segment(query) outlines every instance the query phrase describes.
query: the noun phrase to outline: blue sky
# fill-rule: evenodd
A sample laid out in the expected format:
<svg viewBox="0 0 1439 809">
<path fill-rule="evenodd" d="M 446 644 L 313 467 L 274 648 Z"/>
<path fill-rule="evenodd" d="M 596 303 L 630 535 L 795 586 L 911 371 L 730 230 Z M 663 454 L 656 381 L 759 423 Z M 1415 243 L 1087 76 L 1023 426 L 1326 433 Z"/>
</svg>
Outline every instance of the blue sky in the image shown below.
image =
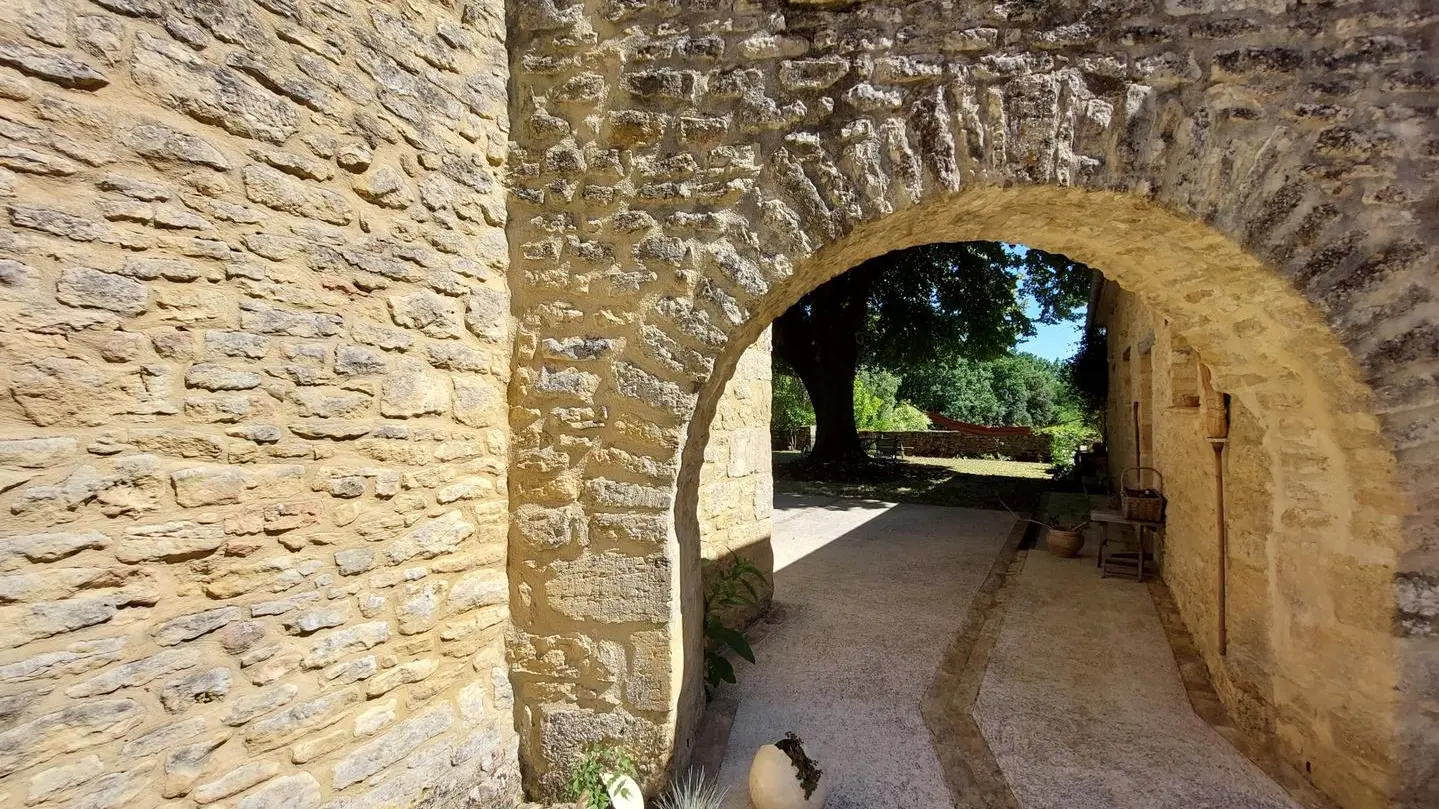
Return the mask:
<svg viewBox="0 0 1439 809">
<path fill-rule="evenodd" d="M 1018 351 L 1030 353 L 1051 360 L 1064 360 L 1072 356 L 1076 351 L 1083 332 L 1084 318 L 1080 318 L 1051 325 L 1038 325 L 1036 337 L 1019 342 Z"/>
<path fill-rule="evenodd" d="M 1082 306 L 1075 319 L 1051 325 L 1037 324 L 1037 336 L 1020 342 L 1016 348 L 1017 351 L 1030 353 L 1051 360 L 1064 360 L 1070 358 L 1077 350 L 1082 336 L 1085 319 L 1084 307 Z M 1037 303 L 1030 297 L 1025 303 L 1027 313 L 1032 317 L 1037 317 L 1039 313 Z M 1028 250 L 1022 245 L 1005 245 L 1010 250 L 1021 254 Z"/>
</svg>

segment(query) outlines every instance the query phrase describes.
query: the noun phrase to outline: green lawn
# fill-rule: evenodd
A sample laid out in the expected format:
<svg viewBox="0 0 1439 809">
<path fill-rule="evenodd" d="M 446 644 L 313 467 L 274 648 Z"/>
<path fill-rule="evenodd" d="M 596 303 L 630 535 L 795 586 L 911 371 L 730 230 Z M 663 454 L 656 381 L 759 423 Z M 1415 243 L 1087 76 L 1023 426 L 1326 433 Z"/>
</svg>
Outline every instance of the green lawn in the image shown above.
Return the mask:
<svg viewBox="0 0 1439 809">
<path fill-rule="evenodd" d="M 794 464 L 802 455 L 797 452 L 774 452 L 775 490 L 782 492 L 1001 510 L 1008 508 L 1018 512 L 1031 512 L 1037 505 L 1040 495 L 1052 485 L 1048 464 L 1039 463 L 961 458 L 908 458 L 898 461 L 880 461 L 875 469 L 852 480 L 806 480 L 803 468 Z"/>
</svg>

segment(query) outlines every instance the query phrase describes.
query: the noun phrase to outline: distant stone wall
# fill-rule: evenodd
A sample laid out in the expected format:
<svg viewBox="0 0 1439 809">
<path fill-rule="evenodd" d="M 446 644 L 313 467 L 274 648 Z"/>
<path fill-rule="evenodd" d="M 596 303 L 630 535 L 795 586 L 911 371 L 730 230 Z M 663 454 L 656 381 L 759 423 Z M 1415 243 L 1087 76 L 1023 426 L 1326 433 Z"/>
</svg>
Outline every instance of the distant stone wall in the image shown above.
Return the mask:
<svg viewBox="0 0 1439 809">
<path fill-rule="evenodd" d="M 1037 462 L 1048 462 L 1052 460 L 1051 436 L 1040 434 L 1018 435 L 978 435 L 957 431 L 901 431 L 883 432 L 861 431 L 861 437 L 896 438 L 904 445 L 906 455 L 941 458 L 998 456 L 1011 460 Z"/>
<path fill-rule="evenodd" d="M 505 806 L 519 793 L 516 742 L 502 638 L 508 625 L 506 392 L 511 356 L 504 193 L 498 174 L 508 138 L 503 2 L 452 4 L 301 0 L 8 0 L 0 5 L 0 473 L 0 804 L 9 807 L 188 807 L 220 801 L 237 809 L 394 806 L 432 795 L 439 805 Z"/>
</svg>

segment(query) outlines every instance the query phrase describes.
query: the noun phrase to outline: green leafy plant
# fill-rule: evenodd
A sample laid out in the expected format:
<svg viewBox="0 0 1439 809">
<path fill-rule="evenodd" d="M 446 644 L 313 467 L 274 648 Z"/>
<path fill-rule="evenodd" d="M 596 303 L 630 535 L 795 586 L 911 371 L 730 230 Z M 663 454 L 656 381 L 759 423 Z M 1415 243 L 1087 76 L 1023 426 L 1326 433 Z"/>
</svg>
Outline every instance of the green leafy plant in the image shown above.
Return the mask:
<svg viewBox="0 0 1439 809">
<path fill-rule="evenodd" d="M 1099 431 L 1090 425 L 1077 421 L 1073 421 L 1044 428 L 1038 431 L 1051 437 L 1052 466 L 1054 473 L 1062 476 L 1071 470 L 1075 461 L 1075 454 L 1080 448 L 1088 446 L 1101 439 Z"/>
<path fill-rule="evenodd" d="M 721 614 L 731 607 L 759 607 L 760 597 L 753 580 L 763 581 L 763 573 L 748 560 L 736 555 L 728 561 L 704 562 L 707 585 L 704 602 L 704 619 L 706 687 L 710 694 L 721 682 L 736 683 L 735 670 L 725 652 L 729 649 L 752 664 L 756 660 L 745 632 L 726 625 Z"/>
<path fill-rule="evenodd" d="M 788 756 L 796 770 L 796 778 L 800 783 L 804 793 L 804 797 L 807 801 L 818 786 L 823 771 L 818 766 L 817 762 L 809 758 L 804 749 L 802 740 L 792 731 L 786 733 L 786 738 L 777 742 L 774 745 Z"/>
<path fill-rule="evenodd" d="M 703 771 L 689 770 L 685 776 L 675 781 L 657 803 L 656 809 L 721 809 L 729 791 L 716 782 L 705 778 Z"/>
<path fill-rule="evenodd" d="M 623 747 L 616 745 L 604 745 L 595 744 L 585 747 L 570 770 L 564 797 L 567 801 L 584 801 L 586 809 L 608 809 L 611 805 L 606 779 L 621 776 L 637 777 L 637 769 L 633 759 Z"/>
<path fill-rule="evenodd" d="M 1090 520 L 1087 511 L 1075 508 L 1058 510 L 1046 516 L 1047 521 L 1031 520 L 1051 530 L 1069 532 L 1080 531 L 1089 524 Z"/>
</svg>

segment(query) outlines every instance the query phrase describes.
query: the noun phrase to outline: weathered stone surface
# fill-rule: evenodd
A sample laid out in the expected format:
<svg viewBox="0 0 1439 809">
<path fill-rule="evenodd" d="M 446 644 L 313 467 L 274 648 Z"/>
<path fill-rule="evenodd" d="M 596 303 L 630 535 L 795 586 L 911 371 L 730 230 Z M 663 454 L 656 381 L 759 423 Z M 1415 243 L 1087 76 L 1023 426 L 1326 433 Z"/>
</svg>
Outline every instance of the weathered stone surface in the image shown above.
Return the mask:
<svg viewBox="0 0 1439 809">
<path fill-rule="evenodd" d="M 389 308 L 395 324 L 405 328 L 420 331 L 428 336 L 436 338 L 458 338 L 462 333 L 460 305 L 456 300 L 421 291 L 407 295 L 389 297 Z"/>
<path fill-rule="evenodd" d="M 0 43 L 0 64 L 14 68 L 25 74 L 54 83 L 62 87 L 96 91 L 110 83 L 106 76 L 84 62 L 62 52 L 47 51 L 17 43 Z"/>
<path fill-rule="evenodd" d="M 383 621 L 371 621 L 323 634 L 300 663 L 304 668 L 311 669 L 324 667 L 352 653 L 369 649 L 389 639 L 390 635 L 389 624 Z"/>
<path fill-rule="evenodd" d="M 182 713 L 196 703 L 205 703 L 217 701 L 229 693 L 231 685 L 231 672 L 228 668 L 219 667 L 166 682 L 160 690 L 160 699 L 163 706 L 169 713 Z"/>
<path fill-rule="evenodd" d="M 244 742 L 252 751 L 263 751 L 273 749 L 339 721 L 347 707 L 362 700 L 358 691 L 347 690 L 336 692 L 295 706 L 283 712 L 248 724 Z"/>
<path fill-rule="evenodd" d="M 152 656 L 112 668 L 101 674 L 72 686 L 66 690 L 67 696 L 78 698 L 109 694 L 122 688 L 144 685 L 158 678 L 176 671 L 192 668 L 199 663 L 201 656 L 197 651 L 188 649 L 164 651 Z"/>
<path fill-rule="evenodd" d="M 323 800 L 319 784 L 308 772 L 274 779 L 263 786 L 236 802 L 236 809 L 317 809 Z"/>
<path fill-rule="evenodd" d="M 228 713 L 221 719 L 225 725 L 238 726 L 283 707 L 293 701 L 299 692 L 298 686 L 286 683 L 274 686 L 231 701 Z"/>
<path fill-rule="evenodd" d="M 84 783 L 104 772 L 103 764 L 98 756 L 92 755 L 70 764 L 51 768 L 37 774 L 30 779 L 26 804 L 40 803 L 55 794 Z"/>
<path fill-rule="evenodd" d="M 177 501 L 183 506 L 190 507 L 236 503 L 240 501 L 246 488 L 246 478 L 242 472 L 226 467 L 195 467 L 174 471 L 171 476 Z"/>
<path fill-rule="evenodd" d="M 668 580 L 667 562 L 661 557 L 637 558 L 609 552 L 596 554 L 587 554 L 572 562 L 559 562 L 553 565 L 554 576 L 542 586 L 552 608 L 569 618 L 610 623 L 640 622 L 663 623 L 668 608 L 660 582 Z"/>
<path fill-rule="evenodd" d="M 420 361 L 406 357 L 398 360 L 381 384 L 380 411 L 383 416 L 407 418 L 447 412 L 450 406 L 450 385 L 448 380 Z"/>
<path fill-rule="evenodd" d="M 121 750 L 121 758 L 147 758 L 195 737 L 204 732 L 207 724 L 204 718 L 195 717 L 164 726 L 136 737 L 125 743 Z"/>
<path fill-rule="evenodd" d="M 318 809 L 332 787 L 287 768 L 325 755 L 324 770 L 407 719 L 443 704 L 459 671 L 419 678 L 410 664 L 426 643 L 437 651 L 450 581 L 473 571 L 503 569 L 503 552 L 463 553 L 481 518 L 498 543 L 503 531 L 508 299 L 505 191 L 496 181 L 508 149 L 503 7 L 491 1 L 395 12 L 294 0 L 159 3 L 155 0 L 97 0 L 77 6 L 21 0 L 0 15 L 14 31 L 0 46 L 0 250 L 0 286 L 10 307 L 4 378 L 12 423 L 0 441 L 0 488 L 9 524 L 0 539 L 0 596 L 15 635 L 0 671 L 0 803 L 105 808 L 171 799 L 232 807 Z M 519 786 L 513 733 L 502 711 L 473 720 L 498 733 L 466 763 L 450 758 L 469 730 L 449 725 L 392 786 L 355 785 L 335 799 L 413 803 L 437 785 L 465 782 L 485 805 L 511 804 Z M 352 733 L 366 682 L 384 672 L 404 696 Z M 485 666 L 503 658 L 503 633 L 494 630 L 463 643 Z M 133 713 L 107 730 L 85 708 L 133 696 Z M 414 566 L 443 557 L 444 572 L 395 567 L 386 552 L 398 542 Z M 476 287 L 487 323 L 464 316 Z M 452 371 L 477 375 L 456 392 Z M 464 528 L 444 515 L 462 508 Z"/>
<path fill-rule="evenodd" d="M 149 290 L 143 283 L 118 275 L 82 267 L 73 267 L 62 272 L 57 288 L 57 299 L 63 303 L 79 307 L 103 309 L 126 315 L 139 315 L 148 309 L 150 299 Z"/>
<path fill-rule="evenodd" d="M 224 607 L 181 616 L 160 623 L 150 634 L 154 642 L 161 646 L 172 646 L 182 642 L 191 640 L 219 629 L 241 618 L 241 611 L 236 607 Z"/>
<path fill-rule="evenodd" d="M 370 743 L 358 749 L 334 766 L 334 783 L 337 788 L 343 788 L 366 778 L 399 761 L 427 740 L 449 729 L 454 721 L 453 710 L 446 707 L 398 724 L 394 729 Z"/>
<path fill-rule="evenodd" d="M 133 699 L 89 700 L 68 706 L 58 711 L 42 715 L 0 733 L 0 777 L 8 776 L 22 766 L 32 766 L 46 762 L 63 753 L 87 749 L 125 736 L 144 720 L 145 709 Z"/>
<path fill-rule="evenodd" d="M 133 528 L 126 531 L 115 553 L 120 562 L 132 564 L 155 560 L 178 561 L 208 554 L 218 549 L 226 541 L 222 527 L 217 525 L 206 525 L 185 521 L 172 522 Z"/>
<path fill-rule="evenodd" d="M 384 554 L 390 564 L 399 564 L 415 558 L 429 558 L 454 552 L 464 540 L 473 535 L 476 526 L 459 509 L 449 511 L 437 518 L 421 524 L 402 538 L 391 544 Z"/>
<path fill-rule="evenodd" d="M 249 390 L 258 387 L 262 381 L 260 375 L 252 371 L 232 369 L 218 363 L 202 363 L 191 366 L 185 376 L 186 387 L 215 391 Z"/>
<path fill-rule="evenodd" d="M 49 562 L 67 557 L 86 549 L 103 549 L 111 543 L 110 537 L 98 531 L 54 532 L 12 536 L 0 539 L 0 564 L 13 563 L 23 558 L 32 562 Z"/>
<path fill-rule="evenodd" d="M 197 164 L 221 171 L 231 169 L 231 163 L 224 153 L 201 137 L 177 131 L 160 125 L 146 124 L 130 129 L 123 137 L 124 144 L 143 156 L 158 160 Z"/>
<path fill-rule="evenodd" d="M 196 803 L 203 805 L 231 796 L 264 782 L 279 774 L 281 769 L 277 762 L 265 760 L 260 760 L 244 764 L 228 772 L 216 779 L 199 785 L 189 794 Z"/>
<path fill-rule="evenodd" d="M 257 89 L 235 72 L 209 64 L 204 59 L 176 43 L 168 42 L 142 31 L 137 34 L 131 68 L 136 83 L 156 91 L 165 103 L 203 122 L 213 122 L 234 134 L 280 144 L 296 131 L 299 117 L 290 105 Z"/>
<path fill-rule="evenodd" d="M 446 608 L 448 614 L 458 614 L 480 607 L 506 603 L 509 595 L 507 578 L 497 571 L 478 571 L 466 575 L 455 581 L 449 592 Z"/>
<path fill-rule="evenodd" d="M 228 739 L 228 734 L 221 734 L 201 742 L 180 747 L 166 756 L 164 763 L 165 779 L 161 791 L 163 797 L 177 797 L 188 793 L 204 774 L 211 760 L 213 752 Z"/>
<path fill-rule="evenodd" d="M 248 165 L 241 171 L 246 195 L 249 200 L 273 209 L 305 218 L 312 218 L 339 225 L 349 224 L 354 215 L 352 206 L 340 195 L 319 187 L 314 187 L 293 179 L 272 167 L 261 165 Z"/>
</svg>

